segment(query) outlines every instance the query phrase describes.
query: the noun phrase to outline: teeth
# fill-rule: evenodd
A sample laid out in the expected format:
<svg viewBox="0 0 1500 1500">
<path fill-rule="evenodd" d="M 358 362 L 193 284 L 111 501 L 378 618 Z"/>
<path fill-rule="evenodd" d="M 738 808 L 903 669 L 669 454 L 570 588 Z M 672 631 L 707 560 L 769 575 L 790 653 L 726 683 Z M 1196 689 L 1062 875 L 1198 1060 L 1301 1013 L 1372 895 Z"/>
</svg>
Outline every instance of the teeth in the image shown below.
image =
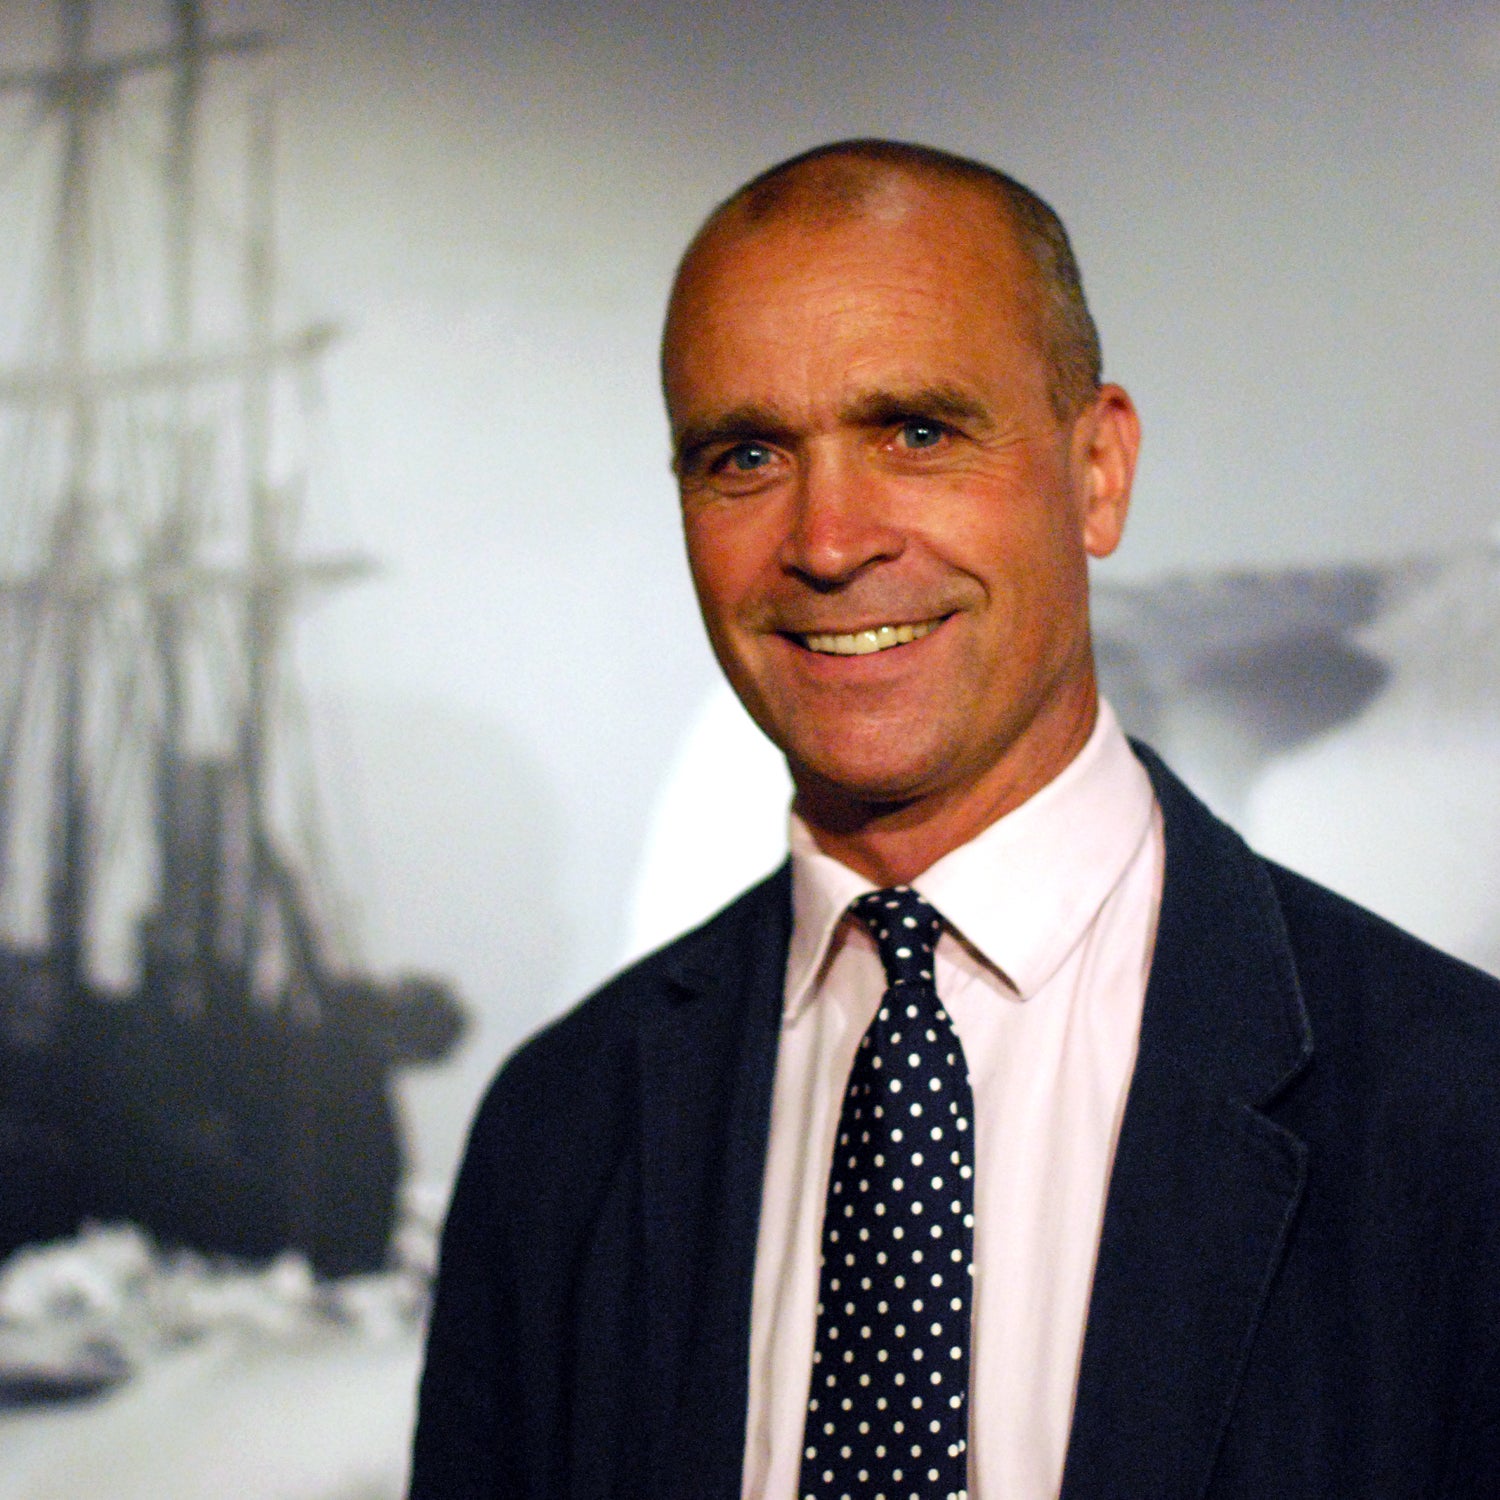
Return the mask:
<svg viewBox="0 0 1500 1500">
<path fill-rule="evenodd" d="M 847 655 L 871 654 L 923 638 L 936 628 L 940 621 L 935 619 L 918 624 L 885 625 L 847 634 L 810 634 L 803 637 L 804 643 L 810 650 L 824 654 Z"/>
</svg>

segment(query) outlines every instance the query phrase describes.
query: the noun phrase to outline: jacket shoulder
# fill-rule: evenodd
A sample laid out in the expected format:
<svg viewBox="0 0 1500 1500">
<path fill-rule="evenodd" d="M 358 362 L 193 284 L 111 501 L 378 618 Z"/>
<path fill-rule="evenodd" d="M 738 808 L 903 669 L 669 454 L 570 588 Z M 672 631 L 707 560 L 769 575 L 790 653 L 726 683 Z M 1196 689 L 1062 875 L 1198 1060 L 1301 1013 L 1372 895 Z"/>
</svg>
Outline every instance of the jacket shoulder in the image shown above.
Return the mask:
<svg viewBox="0 0 1500 1500">
<path fill-rule="evenodd" d="M 1266 1037 L 1302 1032 L 1303 1062 L 1281 1073 L 1276 1092 L 1314 1060 L 1302 1084 L 1316 1094 L 1319 1080 L 1352 1087 L 1345 1100 L 1375 1109 L 1453 1097 L 1446 1080 L 1480 1083 L 1480 1072 L 1500 1070 L 1500 980 L 1430 945 L 1328 888 L 1259 855 L 1199 801 L 1146 745 L 1133 745 L 1149 773 L 1163 813 L 1167 839 L 1167 875 L 1155 963 L 1163 967 L 1165 946 L 1174 957 L 1177 976 L 1193 980 L 1178 996 L 1172 1024 L 1189 1036 L 1197 1055 L 1236 1058 L 1245 1033 L 1233 1025 L 1251 988 L 1279 997 L 1275 1008 L 1261 1012 Z M 1239 998 L 1232 1013 L 1201 1005 L 1196 996 L 1205 982 Z M 1478 1118 L 1500 1122 L 1500 1108 L 1478 1099 Z M 1224 1074 L 1244 1083 L 1233 1063 L 1224 1063 Z M 1258 1083 L 1277 1075 L 1273 1070 L 1253 1075 Z M 1289 1049 L 1278 1040 L 1276 1056 Z"/>
<path fill-rule="evenodd" d="M 498 1070 L 477 1112 L 472 1139 L 476 1142 L 496 1133 L 508 1135 L 554 1117 L 573 1100 L 595 1115 L 610 1097 L 633 1082 L 632 1047 L 646 1009 L 706 987 L 715 976 L 742 970 L 752 952 L 773 933 L 783 943 L 790 924 L 790 866 L 786 863 L 703 923 L 621 970 L 568 1011 L 523 1042 Z"/>
<path fill-rule="evenodd" d="M 1297 873 L 1265 859 L 1264 866 L 1276 891 L 1305 997 L 1316 1021 L 1335 1024 L 1382 1047 L 1394 1072 L 1423 1064 L 1438 1066 L 1451 1081 L 1473 1076 L 1479 1067 L 1491 1081 L 1500 1062 L 1500 979 L 1440 950 L 1380 916 Z"/>
</svg>

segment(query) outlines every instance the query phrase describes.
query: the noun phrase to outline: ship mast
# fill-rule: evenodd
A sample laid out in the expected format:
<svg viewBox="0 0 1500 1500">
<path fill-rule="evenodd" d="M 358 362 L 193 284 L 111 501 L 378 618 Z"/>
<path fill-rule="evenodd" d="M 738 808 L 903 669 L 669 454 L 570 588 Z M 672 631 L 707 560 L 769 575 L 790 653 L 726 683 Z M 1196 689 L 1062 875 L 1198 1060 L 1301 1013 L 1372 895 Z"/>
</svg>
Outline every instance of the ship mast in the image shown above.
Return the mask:
<svg viewBox="0 0 1500 1500">
<path fill-rule="evenodd" d="M 89 155 L 92 120 L 100 98 L 99 82 L 87 68 L 90 16 L 89 0 L 67 0 L 62 10 L 63 66 L 56 79 L 56 95 L 64 117 L 62 188 L 56 227 L 57 285 L 61 370 L 67 386 L 68 472 L 47 566 L 53 599 L 60 601 L 62 674 L 47 905 L 49 947 L 55 956 L 59 980 L 71 989 L 83 978 L 89 867 L 88 801 L 82 765 L 85 700 L 85 669 L 91 613 L 87 588 L 94 518 L 89 491 L 97 435 L 96 404 L 83 377 L 88 365 L 88 291 L 91 275 Z"/>
<path fill-rule="evenodd" d="M 270 111 L 258 100 L 252 126 L 249 181 L 250 203 L 245 282 L 248 333 L 255 359 L 245 387 L 246 484 L 249 509 L 249 581 L 246 622 L 247 699 L 241 735 L 248 824 L 248 891 L 244 909 L 243 958 L 249 983 L 255 983 L 253 967 L 260 943 L 260 900 L 266 888 L 267 830 L 265 826 L 266 761 L 279 589 L 283 567 L 270 480 L 271 422 L 270 352 L 274 341 L 274 277 L 273 224 L 274 147 Z"/>
<path fill-rule="evenodd" d="M 43 939 L 57 982 L 68 993 L 87 982 L 89 913 L 96 873 L 88 744 L 93 701 L 91 667 L 104 608 L 124 580 L 110 574 L 102 552 L 97 495 L 102 403 L 136 394 L 169 393 L 174 451 L 166 505 L 146 572 L 163 581 L 151 589 L 149 609 L 159 670 L 160 710 L 155 789 L 158 822 L 169 833 L 178 826 L 187 714 L 183 585 L 197 532 L 200 477 L 191 393 L 208 380 L 264 380 L 270 364 L 316 356 L 331 335 L 326 328 L 308 329 L 283 347 L 204 352 L 194 347 L 194 270 L 198 106 L 205 64 L 216 56 L 260 52 L 269 39 L 258 31 L 206 37 L 199 0 L 173 0 L 171 43 L 102 59 L 91 56 L 91 0 L 62 0 L 59 64 L 0 74 L 0 91 L 34 94 L 61 123 L 61 157 L 49 290 L 55 339 L 43 366 L 0 373 L 0 403 L 59 413 L 65 458 L 56 505 L 36 574 L 5 586 L 29 603 L 25 626 L 32 650 L 49 639 L 55 664 L 53 754 L 44 857 Z M 136 75 L 171 72 L 165 175 L 166 338 L 163 354 L 110 364 L 101 359 L 93 337 L 99 265 L 94 240 L 98 122 L 120 84 Z M 193 899 L 187 882 L 162 871 L 166 907 Z M 6 726 L 6 750 L 12 749 L 25 714 L 23 685 Z M 1 767 L 0 837 L 9 838 L 11 782 Z"/>
<path fill-rule="evenodd" d="M 0 93 L 29 93 L 49 139 L 42 316 L 29 360 L 0 374 L 0 427 L 21 456 L 2 476 L 17 500 L 5 509 L 0 587 L 0 1064 L 15 1074 L 0 1091 L 0 1169 L 35 1189 L 24 1213 L 0 1225 L 0 1248 L 67 1231 L 89 1217 L 132 1218 L 165 1240 L 256 1257 L 294 1246 L 334 1274 L 381 1264 L 396 1211 L 402 1152 L 388 1084 L 392 1067 L 443 1057 L 463 1027 L 444 987 L 418 978 L 385 985 L 331 957 L 301 873 L 278 846 L 279 791 L 294 778 L 275 753 L 290 613 L 308 593 L 367 574 L 362 558 L 301 556 L 294 544 L 297 491 L 279 475 L 286 374 L 315 362 L 334 334 L 330 325 L 277 326 L 271 111 L 256 103 L 247 171 L 221 174 L 247 189 L 230 238 L 239 269 L 227 327 L 214 297 L 225 268 L 211 221 L 204 105 L 216 60 L 264 48 L 262 33 L 213 34 L 204 0 L 162 0 L 165 36 L 148 47 L 97 56 L 90 0 L 61 0 L 57 52 L 45 65 L 0 71 Z M 148 109 L 151 185 L 139 192 L 139 136 L 128 87 L 139 81 Z M 143 209 L 152 222 L 141 263 L 133 263 Z"/>
<path fill-rule="evenodd" d="M 207 989 L 201 972 L 183 974 L 182 968 L 202 969 L 193 946 L 179 939 L 192 929 L 193 873 L 178 868 L 183 820 L 180 806 L 185 740 L 185 675 L 183 653 L 183 601 L 179 591 L 168 586 L 153 593 L 151 608 L 161 690 L 161 717 L 155 767 L 156 820 L 165 835 L 161 876 L 162 930 L 171 949 L 169 986 L 175 1001 L 201 1004 Z M 203 60 L 201 14 L 197 0 L 173 0 L 172 83 L 164 168 L 166 218 L 164 256 L 168 360 L 183 362 L 191 352 L 194 328 L 194 229 L 196 190 L 197 122 Z M 158 567 L 169 574 L 187 557 L 195 530 L 196 481 L 190 384 L 183 382 L 173 392 L 171 425 L 172 451 L 167 504 L 156 543 Z"/>
</svg>

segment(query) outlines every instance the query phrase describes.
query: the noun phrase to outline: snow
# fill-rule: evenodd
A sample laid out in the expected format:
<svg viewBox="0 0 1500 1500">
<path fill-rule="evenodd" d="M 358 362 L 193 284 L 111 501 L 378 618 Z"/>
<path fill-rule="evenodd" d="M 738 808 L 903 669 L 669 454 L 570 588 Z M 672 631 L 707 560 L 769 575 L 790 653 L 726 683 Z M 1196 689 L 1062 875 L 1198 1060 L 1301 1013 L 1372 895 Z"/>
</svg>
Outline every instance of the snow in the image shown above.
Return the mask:
<svg viewBox="0 0 1500 1500">
<path fill-rule="evenodd" d="M 23 1249 L 0 1272 L 0 1372 L 36 1348 L 55 1361 L 59 1350 L 114 1351 L 132 1373 L 101 1396 L 0 1411 L 0 1500 L 336 1500 L 396 1500 L 403 1494 L 426 1297 L 426 1277 L 419 1263 L 379 1276 L 319 1284 L 296 1255 L 257 1269 L 161 1253 L 132 1227 L 87 1229 L 76 1241 Z"/>
</svg>

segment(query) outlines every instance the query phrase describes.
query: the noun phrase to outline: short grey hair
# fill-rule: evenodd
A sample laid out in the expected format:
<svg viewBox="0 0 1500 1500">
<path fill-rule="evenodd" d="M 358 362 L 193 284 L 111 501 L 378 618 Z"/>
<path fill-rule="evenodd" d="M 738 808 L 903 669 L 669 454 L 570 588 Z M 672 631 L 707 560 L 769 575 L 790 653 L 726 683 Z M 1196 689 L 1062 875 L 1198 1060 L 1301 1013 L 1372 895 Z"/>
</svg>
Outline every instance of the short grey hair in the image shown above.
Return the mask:
<svg viewBox="0 0 1500 1500">
<path fill-rule="evenodd" d="M 728 217 L 740 217 L 752 226 L 791 212 L 833 222 L 860 213 L 887 172 L 892 171 L 962 183 L 988 193 L 1013 230 L 1033 271 L 1041 311 L 1043 351 L 1049 367 L 1048 393 L 1059 419 L 1065 420 L 1080 411 L 1097 393 L 1102 379 L 1102 351 L 1097 329 L 1086 302 L 1080 269 L 1062 220 L 1046 201 L 1018 180 L 984 163 L 925 145 L 875 138 L 856 138 L 821 145 L 772 166 L 735 191 L 708 216 L 682 260 L 685 266 L 698 242 Z"/>
</svg>

